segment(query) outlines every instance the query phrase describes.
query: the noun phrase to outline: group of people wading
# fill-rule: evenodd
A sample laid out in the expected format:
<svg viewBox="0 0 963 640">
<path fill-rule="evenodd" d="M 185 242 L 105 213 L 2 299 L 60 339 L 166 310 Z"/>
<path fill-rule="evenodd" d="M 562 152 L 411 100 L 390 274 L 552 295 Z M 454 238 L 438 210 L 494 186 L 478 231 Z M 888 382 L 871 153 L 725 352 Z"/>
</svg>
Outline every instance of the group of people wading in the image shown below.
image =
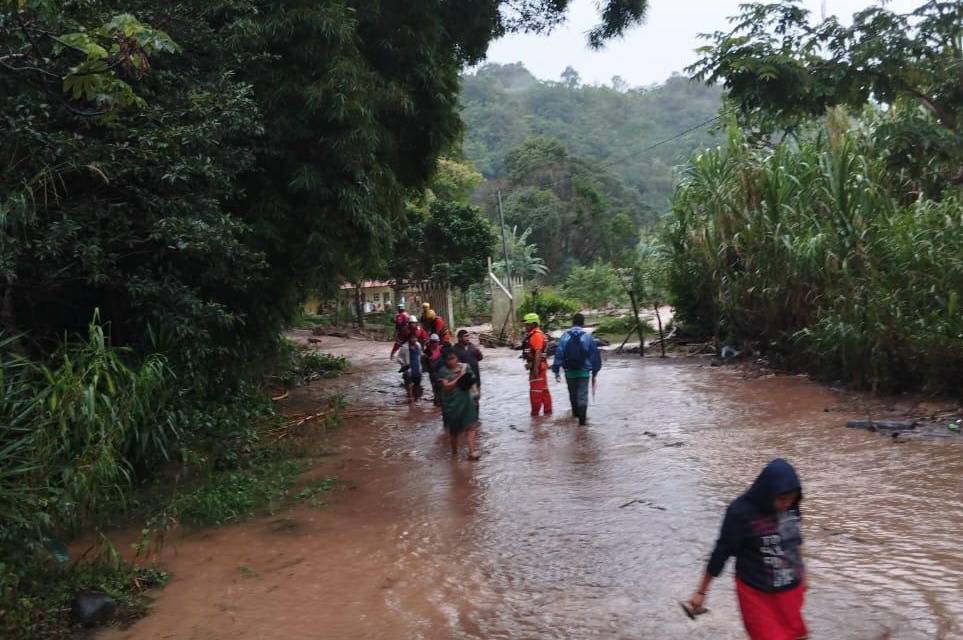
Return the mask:
<svg viewBox="0 0 963 640">
<path fill-rule="evenodd" d="M 421 317 L 412 316 L 407 313 L 403 304 L 398 305 L 398 313 L 395 318 L 396 340 L 390 356 L 399 363 L 409 404 L 419 400 L 423 395 L 422 379 L 427 374 L 433 393 L 433 403 L 442 408 L 443 424 L 448 436 L 453 455 L 457 455 L 462 434 L 468 442 L 468 460 L 478 460 L 477 431 L 479 424 L 480 374 L 479 361 L 483 359 L 482 351 L 471 343 L 467 330 L 458 331 L 457 344 L 452 344 L 452 335 L 443 318 L 428 303 L 424 303 Z"/>
<path fill-rule="evenodd" d="M 457 455 L 461 435 L 466 434 L 469 460 L 478 460 L 477 437 L 479 418 L 481 379 L 479 363 L 484 357 L 480 349 L 470 341 L 469 332 L 463 329 L 458 332 L 456 342 L 452 344 L 452 335 L 444 320 L 428 303 L 423 303 L 421 317 L 408 314 L 404 304 L 399 304 L 395 319 L 396 339 L 390 355 L 399 365 L 409 404 L 419 400 L 423 394 L 423 379 L 426 374 L 432 389 L 434 405 L 442 407 L 443 425 L 448 434 L 453 455 Z M 549 365 L 548 347 L 550 342 L 541 327 L 541 320 L 537 314 L 529 313 L 524 318 L 526 333 L 522 347 L 522 355 L 528 375 L 532 416 L 550 416 L 553 412 L 552 398 L 548 383 L 548 370 L 552 370 L 557 381 L 561 381 L 561 370 L 564 369 L 573 414 L 581 425 L 586 425 L 590 382 L 594 390 L 602 364 L 601 355 L 594 339 L 584 328 L 584 316 L 579 313 L 573 316 L 572 327 L 563 334 L 557 346 L 553 363 Z"/>
<path fill-rule="evenodd" d="M 736 592 L 745 628 L 752 640 L 801 640 L 809 636 L 802 614 L 806 580 L 801 550 L 801 482 L 791 464 L 779 458 L 768 464 L 747 492 L 729 504 L 718 539 L 696 591 L 681 605 L 686 614 L 693 619 L 708 610 L 703 606 L 712 580 L 720 574 L 729 557 L 736 557 Z M 442 410 L 443 422 L 453 454 L 457 456 L 462 433 L 466 436 L 469 460 L 479 460 L 477 443 L 481 381 L 479 363 L 484 357 L 465 329 L 459 330 L 455 344 L 443 319 L 425 303 L 421 317 L 409 316 L 400 304 L 396 318 L 397 337 L 391 355 L 400 364 L 409 403 L 421 399 L 423 375 L 427 372 L 433 391 L 433 400 Z M 563 368 L 573 415 L 581 425 L 586 425 L 590 386 L 594 392 L 602 361 L 595 339 L 584 329 L 585 319 L 579 312 L 572 317 L 572 327 L 563 333 L 556 347 L 553 363 L 549 365 L 548 340 L 538 315 L 531 312 L 524 317 L 526 332 L 521 351 L 528 375 L 532 416 L 553 415 L 553 404 L 548 382 L 549 368 L 559 383 Z"/>
</svg>

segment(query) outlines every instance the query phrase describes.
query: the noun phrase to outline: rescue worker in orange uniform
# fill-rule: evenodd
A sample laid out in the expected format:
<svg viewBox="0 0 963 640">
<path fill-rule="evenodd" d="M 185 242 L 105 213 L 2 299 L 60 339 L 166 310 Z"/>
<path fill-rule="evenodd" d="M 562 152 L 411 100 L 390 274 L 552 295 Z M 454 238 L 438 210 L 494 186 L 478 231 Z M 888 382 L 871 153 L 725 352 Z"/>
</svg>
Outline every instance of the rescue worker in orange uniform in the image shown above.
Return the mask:
<svg viewBox="0 0 963 640">
<path fill-rule="evenodd" d="M 436 334 L 440 337 L 442 344 L 449 346 L 452 344 L 452 337 L 451 332 L 446 325 L 444 319 L 433 310 L 428 309 L 422 317 L 422 324 L 428 334 Z"/>
<path fill-rule="evenodd" d="M 548 364 L 546 356 L 547 338 L 540 328 L 540 317 L 534 313 L 528 313 L 524 318 L 527 330 L 527 334 L 523 344 L 523 354 L 529 374 L 531 409 L 531 416 L 537 416 L 542 412 L 547 416 L 551 415 L 553 410 L 552 399 L 548 384 Z"/>
</svg>

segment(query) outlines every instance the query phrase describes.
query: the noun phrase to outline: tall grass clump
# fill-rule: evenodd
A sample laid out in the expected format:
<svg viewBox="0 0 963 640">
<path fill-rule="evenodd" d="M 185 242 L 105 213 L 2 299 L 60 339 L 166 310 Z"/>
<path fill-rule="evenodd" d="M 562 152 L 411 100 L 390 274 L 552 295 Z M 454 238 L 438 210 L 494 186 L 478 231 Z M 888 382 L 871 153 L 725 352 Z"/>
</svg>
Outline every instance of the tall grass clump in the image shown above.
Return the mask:
<svg viewBox="0 0 963 640">
<path fill-rule="evenodd" d="M 884 152 L 877 148 L 875 122 L 870 117 L 840 131 L 838 120 L 771 148 L 752 147 L 737 130 L 730 130 L 727 145 L 706 151 L 691 160 L 676 191 L 665 234 L 671 257 L 669 280 L 679 319 L 719 340 L 750 341 L 791 365 L 805 367 L 827 376 L 878 389 L 924 388 L 935 391 L 959 392 L 963 387 L 963 208 L 958 190 L 929 199 L 899 173 L 889 170 Z"/>
<path fill-rule="evenodd" d="M 176 390 L 175 377 L 162 356 L 150 356 L 135 363 L 131 354 L 111 346 L 101 326 L 93 322 L 84 340 L 67 341 L 40 363 L 29 360 L 14 350 L 12 337 L 0 339 L 0 561 L 0 629 L 6 637 L 55 637 L 65 626 L 62 602 L 52 603 L 50 594 L 84 586 L 76 578 L 95 575 L 87 568 L 68 570 L 65 542 L 91 522 L 91 517 L 103 504 L 120 504 L 131 490 L 135 476 L 168 459 L 180 435 L 170 409 Z M 114 577 L 128 575 L 115 563 L 112 570 Z"/>
<path fill-rule="evenodd" d="M 26 339 L 0 335 L 0 637 L 46 639 L 70 637 L 69 599 L 83 589 L 105 590 L 118 600 L 120 617 L 144 613 L 143 585 L 157 583 L 156 574 L 126 564 L 102 536 L 101 552 L 85 558 L 70 558 L 66 546 L 81 533 L 96 532 L 118 523 L 143 522 L 141 547 L 148 549 L 162 542 L 167 529 L 180 523 L 199 525 L 230 523 L 283 503 L 303 468 L 274 438 L 261 438 L 280 423 L 269 398 L 250 380 L 227 390 L 205 391 L 194 377 L 169 365 L 167 357 L 158 353 L 145 355 L 112 344 L 96 315 L 83 336 L 66 336 L 56 349 L 31 357 L 24 355 Z M 297 384 L 338 374 L 348 366 L 344 359 L 292 346 L 278 352 L 278 367 Z"/>
</svg>

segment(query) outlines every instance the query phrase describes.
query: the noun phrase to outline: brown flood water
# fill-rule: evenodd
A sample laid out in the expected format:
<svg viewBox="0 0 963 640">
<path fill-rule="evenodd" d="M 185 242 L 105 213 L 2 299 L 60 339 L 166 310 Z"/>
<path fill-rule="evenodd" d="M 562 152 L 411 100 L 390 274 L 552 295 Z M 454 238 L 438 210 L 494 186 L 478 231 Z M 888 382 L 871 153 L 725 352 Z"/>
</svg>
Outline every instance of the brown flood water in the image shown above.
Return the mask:
<svg viewBox="0 0 963 640">
<path fill-rule="evenodd" d="M 363 409 L 369 415 L 349 420 L 335 437 L 334 473 L 354 486 L 320 510 L 306 507 L 236 526 L 194 533 L 167 547 L 163 561 L 175 574 L 169 586 L 158 593 L 153 614 L 125 631 L 114 630 L 98 635 L 99 640 L 344 639 L 532 638 L 709 639 L 743 638 L 729 566 L 708 597 L 710 613 L 691 623 L 676 604 L 695 587 L 728 501 L 743 490 L 770 458 L 783 455 L 796 465 L 804 482 L 804 530 L 811 585 L 805 611 L 814 639 L 908 639 L 963 638 L 963 448 L 938 440 L 896 444 L 878 435 L 842 428 L 849 414 L 823 411 L 838 401 L 831 391 L 797 376 L 745 380 L 736 371 L 710 368 L 690 359 L 609 358 L 585 429 L 568 420 L 565 387 L 553 383 L 556 417 L 530 419 L 525 374 L 514 352 L 488 350 L 482 369 L 483 459 L 478 463 L 450 459 L 440 438 L 440 417 L 427 402 L 409 409 L 395 369 L 386 358 L 389 346 L 353 343 L 355 373 L 339 381 L 354 410 Z"/>
</svg>

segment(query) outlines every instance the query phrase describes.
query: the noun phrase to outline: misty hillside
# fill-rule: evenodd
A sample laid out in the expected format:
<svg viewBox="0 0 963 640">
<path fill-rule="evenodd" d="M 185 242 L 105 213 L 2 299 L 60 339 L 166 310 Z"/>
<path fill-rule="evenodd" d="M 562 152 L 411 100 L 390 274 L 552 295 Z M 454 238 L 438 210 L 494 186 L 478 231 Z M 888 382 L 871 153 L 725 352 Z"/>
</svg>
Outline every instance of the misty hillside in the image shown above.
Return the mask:
<svg viewBox="0 0 963 640">
<path fill-rule="evenodd" d="M 506 154 L 533 136 L 553 138 L 564 144 L 570 154 L 604 165 L 610 172 L 622 178 L 628 187 L 638 191 L 645 202 L 660 212 L 665 209 L 673 185 L 673 168 L 686 160 L 692 152 L 712 144 L 713 137 L 708 126 L 653 149 L 648 147 L 713 117 L 719 111 L 721 96 L 719 89 L 694 83 L 681 76 L 674 76 L 659 86 L 632 89 L 615 77 L 611 86 L 583 85 L 574 71 L 568 70 L 558 82 L 540 81 L 520 63 L 507 65 L 490 64 L 462 77 L 463 117 L 467 125 L 464 146 L 465 155 L 488 179 L 504 177 Z"/>
</svg>

